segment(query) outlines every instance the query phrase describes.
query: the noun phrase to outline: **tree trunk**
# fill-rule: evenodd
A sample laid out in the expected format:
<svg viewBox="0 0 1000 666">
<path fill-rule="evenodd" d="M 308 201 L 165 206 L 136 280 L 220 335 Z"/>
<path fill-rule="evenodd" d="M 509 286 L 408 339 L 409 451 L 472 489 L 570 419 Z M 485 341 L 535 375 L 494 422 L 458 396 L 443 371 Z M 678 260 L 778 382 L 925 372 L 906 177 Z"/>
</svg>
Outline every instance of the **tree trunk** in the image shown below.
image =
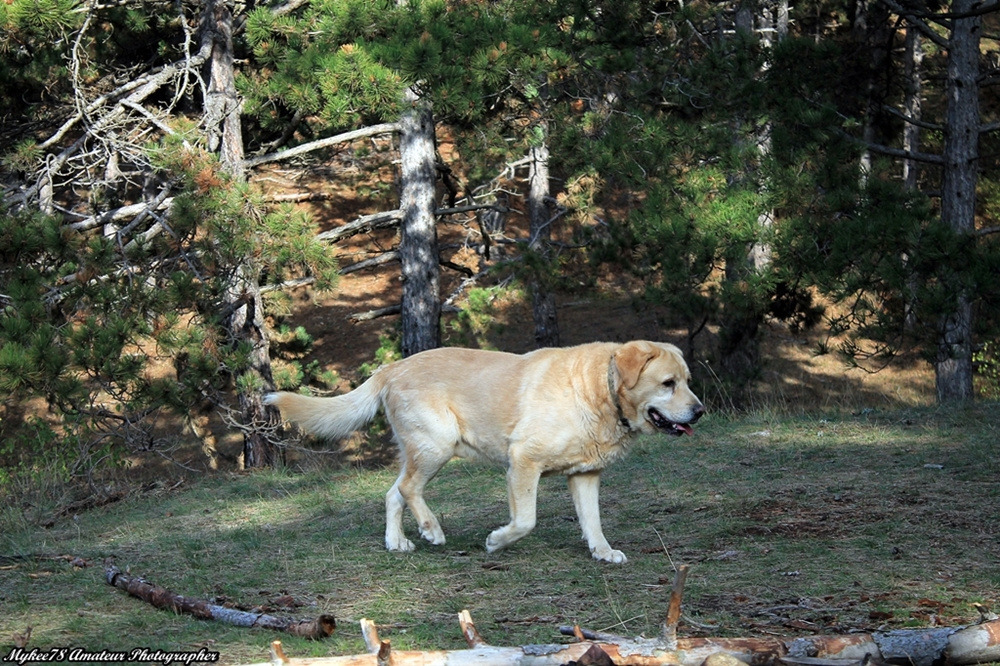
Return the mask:
<svg viewBox="0 0 1000 666">
<path fill-rule="evenodd" d="M 906 122 L 903 129 L 903 151 L 916 154 L 920 149 L 920 128 L 918 124 L 922 116 L 922 67 L 923 51 L 920 30 L 913 26 L 906 28 L 904 62 L 904 113 L 910 122 Z M 917 191 L 919 180 L 919 163 L 913 159 L 904 159 L 902 175 L 904 187 L 910 191 Z M 914 329 L 917 323 L 912 300 L 907 306 L 907 312 L 905 316 L 905 324 L 908 330 Z M 916 278 L 909 278 L 908 283 L 910 294 L 916 293 L 918 286 Z"/>
<path fill-rule="evenodd" d="M 536 253 L 544 264 L 550 259 L 547 244 L 551 237 L 552 210 L 548 203 L 550 198 L 549 175 L 549 154 L 547 143 L 543 141 L 540 145 L 531 148 L 530 159 L 528 207 L 530 223 L 530 234 L 529 251 Z M 548 288 L 545 282 L 542 269 L 537 271 L 530 284 L 535 330 L 536 347 L 555 347 L 559 345 L 559 334 L 556 305 L 554 295 Z"/>
<path fill-rule="evenodd" d="M 959 16 L 953 20 L 948 57 L 946 120 L 941 208 L 942 221 L 958 235 L 970 236 L 974 233 L 976 193 L 978 177 L 978 142 L 980 126 L 979 107 L 979 49 L 981 20 L 979 16 L 961 16 L 972 12 L 977 0 L 955 0 L 950 11 Z M 960 275 L 950 280 L 954 295 L 954 309 L 941 317 L 937 350 L 934 362 L 938 403 L 946 403 L 971 400 L 973 396 L 972 341 L 973 328 L 971 303 L 961 284 Z"/>
<path fill-rule="evenodd" d="M 760 366 L 760 346 L 758 334 L 766 308 L 750 285 L 771 268 L 773 250 L 769 237 L 774 223 L 774 211 L 761 209 L 756 220 L 756 239 L 740 247 L 733 247 L 726 258 L 724 277 L 733 296 L 728 299 L 720 322 L 719 341 L 720 367 L 723 377 L 731 383 L 735 402 L 741 402 L 745 390 L 757 374 Z M 769 49 L 787 33 L 787 1 L 775 4 L 765 3 L 760 7 L 742 4 L 735 19 L 737 32 L 755 33 L 763 48 Z M 750 140 L 756 146 L 758 155 L 757 165 L 761 165 L 770 158 L 772 125 L 762 121 L 748 138 L 740 134 L 740 127 L 757 122 L 756 118 L 738 117 L 734 125 L 735 142 L 739 144 Z M 761 173 L 761 166 L 753 165 L 732 175 L 733 182 L 755 186 L 762 195 L 766 195 L 768 185 Z M 761 69 L 766 71 L 771 63 L 764 62 Z"/>
<path fill-rule="evenodd" d="M 920 32 L 916 27 L 907 27 L 905 41 L 904 83 L 905 87 L 904 110 L 906 117 L 913 121 L 905 124 L 903 132 L 903 150 L 909 153 L 917 153 L 920 149 L 920 127 L 916 122 L 921 120 L 922 110 L 922 68 L 923 50 Z M 906 189 L 915 191 L 918 185 L 919 165 L 916 160 L 903 159 L 903 179 Z"/>
<path fill-rule="evenodd" d="M 886 64 L 890 55 L 886 45 L 890 43 L 891 24 L 889 18 L 889 8 L 883 3 L 876 0 L 859 0 L 854 7 L 856 12 L 853 24 L 854 38 L 858 43 L 859 51 L 868 57 L 864 60 L 863 83 L 865 90 L 865 109 L 862 135 L 865 146 L 886 143 L 882 126 L 882 106 L 887 97 Z M 859 182 L 862 186 L 866 185 L 873 166 L 872 151 L 866 147 L 861 157 L 859 167 Z"/>
<path fill-rule="evenodd" d="M 211 56 L 206 64 L 208 83 L 205 102 L 205 123 L 209 151 L 220 153 L 220 161 L 223 169 L 235 177 L 243 178 L 242 167 L 244 153 L 240 116 L 241 106 L 236 88 L 232 37 L 233 19 L 232 13 L 223 0 L 210 0 L 206 5 L 204 21 L 205 39 L 210 39 L 212 43 Z"/>
<path fill-rule="evenodd" d="M 401 208 L 403 216 L 399 249 L 403 281 L 401 351 L 405 357 L 440 346 L 440 315 L 438 247 L 435 222 L 435 129 L 431 108 L 418 100 L 407 100 L 413 105 L 402 117 L 400 123 L 401 195 Z"/>
<path fill-rule="evenodd" d="M 225 294 L 225 304 L 231 311 L 226 323 L 233 345 L 248 344 L 250 348 L 249 366 L 236 379 L 241 421 L 244 439 L 243 464 L 245 468 L 270 467 L 280 462 L 280 453 L 275 443 L 280 439 L 276 435 L 281 423 L 280 415 L 276 408 L 264 405 L 261 395 L 274 389 L 269 356 L 269 346 L 259 284 L 259 268 L 252 257 L 246 257 L 241 265 L 236 266 Z M 206 77 L 209 83 L 205 101 L 205 123 L 209 149 L 219 152 L 222 168 L 234 178 L 243 180 L 244 151 L 241 122 L 241 103 L 236 89 L 232 38 L 233 18 L 231 11 L 222 0 L 212 0 L 206 4 L 202 39 L 212 42 L 211 55 L 206 65 Z"/>
</svg>

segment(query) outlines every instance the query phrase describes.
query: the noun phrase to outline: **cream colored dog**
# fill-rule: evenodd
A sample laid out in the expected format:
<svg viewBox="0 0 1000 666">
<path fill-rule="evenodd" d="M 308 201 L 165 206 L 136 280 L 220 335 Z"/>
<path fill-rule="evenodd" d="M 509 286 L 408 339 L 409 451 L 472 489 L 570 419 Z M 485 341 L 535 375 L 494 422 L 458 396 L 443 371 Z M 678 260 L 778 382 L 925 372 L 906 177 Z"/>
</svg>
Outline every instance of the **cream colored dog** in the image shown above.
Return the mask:
<svg viewBox="0 0 1000 666">
<path fill-rule="evenodd" d="M 602 532 L 599 509 L 599 476 L 602 469 L 625 452 L 634 435 L 641 433 L 687 434 L 705 410 L 688 385 L 690 374 L 679 349 L 671 344 L 636 341 L 624 344 L 594 343 L 568 348 L 545 348 L 522 355 L 456 348 L 432 349 L 380 368 L 366 383 L 342 396 L 318 398 L 283 392 L 268 394 L 265 402 L 278 406 L 284 417 L 315 435 L 338 439 L 366 425 L 382 407 L 401 450 L 402 472 L 386 496 L 386 547 L 395 552 L 415 549 L 403 532 L 402 511 L 407 505 L 418 522 L 421 535 L 433 545 L 446 543 L 440 524 L 423 499 L 423 488 L 453 456 L 491 460 L 506 467 L 510 522 L 492 532 L 486 540 L 486 550 L 493 553 L 527 535 L 535 527 L 537 487 L 542 474 L 566 474 L 582 531 L 594 558 L 620 564 L 627 560 L 621 551 L 612 549 Z"/>
</svg>

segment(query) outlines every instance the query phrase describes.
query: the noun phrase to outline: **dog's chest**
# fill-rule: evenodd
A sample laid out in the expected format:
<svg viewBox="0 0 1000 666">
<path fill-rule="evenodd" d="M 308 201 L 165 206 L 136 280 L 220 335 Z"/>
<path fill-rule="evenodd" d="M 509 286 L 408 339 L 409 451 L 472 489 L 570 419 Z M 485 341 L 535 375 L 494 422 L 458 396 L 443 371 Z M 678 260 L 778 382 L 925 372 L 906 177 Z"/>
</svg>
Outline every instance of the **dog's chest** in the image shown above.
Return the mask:
<svg viewBox="0 0 1000 666">
<path fill-rule="evenodd" d="M 592 441 L 581 443 L 580 447 L 572 447 L 565 452 L 563 456 L 551 458 L 546 466 L 545 474 L 556 474 L 571 475 L 602 470 L 625 454 L 628 437 L 624 437 L 614 442 L 596 442 Z"/>
</svg>

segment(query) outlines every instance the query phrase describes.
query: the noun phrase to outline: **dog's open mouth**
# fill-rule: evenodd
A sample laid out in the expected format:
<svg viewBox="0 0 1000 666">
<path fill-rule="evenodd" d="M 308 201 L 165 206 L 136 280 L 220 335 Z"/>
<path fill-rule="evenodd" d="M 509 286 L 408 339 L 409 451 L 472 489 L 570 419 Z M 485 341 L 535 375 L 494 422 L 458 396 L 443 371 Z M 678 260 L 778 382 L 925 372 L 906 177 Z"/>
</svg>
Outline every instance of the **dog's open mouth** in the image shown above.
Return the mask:
<svg viewBox="0 0 1000 666">
<path fill-rule="evenodd" d="M 657 409 L 650 407 L 648 411 L 649 420 L 660 431 L 676 436 L 680 436 L 684 434 L 692 435 L 693 433 L 691 426 L 685 423 L 678 423 L 671 421 L 665 417 Z"/>
</svg>

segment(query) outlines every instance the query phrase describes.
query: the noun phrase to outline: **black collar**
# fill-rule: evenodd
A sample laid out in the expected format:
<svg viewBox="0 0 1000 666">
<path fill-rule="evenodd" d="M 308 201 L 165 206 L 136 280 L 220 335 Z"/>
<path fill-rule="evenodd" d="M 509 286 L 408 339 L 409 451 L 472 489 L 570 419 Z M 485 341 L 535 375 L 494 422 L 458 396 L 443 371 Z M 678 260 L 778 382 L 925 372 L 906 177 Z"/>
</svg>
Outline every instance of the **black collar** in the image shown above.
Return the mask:
<svg viewBox="0 0 1000 666">
<path fill-rule="evenodd" d="M 615 361 L 613 355 L 609 362 L 607 377 L 608 385 L 608 389 L 612 400 L 616 410 L 619 422 L 626 430 L 631 431 L 632 427 L 631 423 L 625 416 L 622 409 L 614 381 L 615 371 Z"/>
</svg>

